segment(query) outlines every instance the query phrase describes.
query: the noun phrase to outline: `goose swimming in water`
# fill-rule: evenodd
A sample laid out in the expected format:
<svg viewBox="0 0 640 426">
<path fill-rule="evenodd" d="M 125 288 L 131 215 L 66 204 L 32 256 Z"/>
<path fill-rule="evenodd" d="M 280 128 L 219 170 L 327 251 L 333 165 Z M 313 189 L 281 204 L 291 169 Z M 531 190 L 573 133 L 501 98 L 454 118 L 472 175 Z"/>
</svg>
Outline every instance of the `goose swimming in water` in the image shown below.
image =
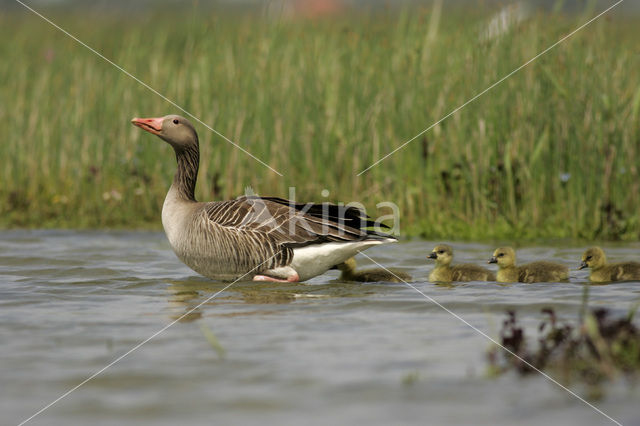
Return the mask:
<svg viewBox="0 0 640 426">
<path fill-rule="evenodd" d="M 461 264 L 450 266 L 453 259 L 453 250 L 451 246 L 444 244 L 440 244 L 435 247 L 427 258 L 436 260 L 436 266 L 431 272 L 429 276 L 429 281 L 434 282 L 441 282 L 445 283 L 454 282 L 487 281 L 495 281 L 496 277 L 494 273 L 487 269 L 473 264 Z"/>
<path fill-rule="evenodd" d="M 499 268 L 497 279 L 498 282 L 522 282 L 526 283 L 547 282 L 554 282 L 565 281 L 569 279 L 569 274 L 568 267 L 558 263 L 546 261 L 537 261 L 519 266 L 515 266 L 516 258 L 515 251 L 510 247 L 503 247 L 495 250 L 488 263 L 497 263 Z"/>
<path fill-rule="evenodd" d="M 197 202 L 194 195 L 199 163 L 199 144 L 196 130 L 189 121 L 177 114 L 154 118 L 133 118 L 132 124 L 158 136 L 173 147 L 177 161 L 177 170 L 162 207 L 162 224 L 170 244 L 177 257 L 194 271 L 213 279 L 231 281 L 244 278 L 259 281 L 304 281 L 325 272 L 371 246 L 398 241 L 394 236 L 366 229 L 375 225 L 361 209 L 331 204 L 303 204 L 273 197 L 242 196 L 234 200 L 217 202 Z"/>
<path fill-rule="evenodd" d="M 579 269 L 590 267 L 590 281 L 598 283 L 620 281 L 631 281 L 640 280 L 640 262 L 634 262 L 607 263 L 604 251 L 598 247 L 591 247 L 585 251 L 582 257 L 582 261 Z"/>
<path fill-rule="evenodd" d="M 345 281 L 368 282 L 393 282 L 397 283 L 406 282 L 411 282 L 412 278 L 409 274 L 395 269 L 371 268 L 359 271 L 356 270 L 357 264 L 355 258 L 351 258 L 336 266 L 337 269 L 341 271 L 340 280 Z"/>
</svg>

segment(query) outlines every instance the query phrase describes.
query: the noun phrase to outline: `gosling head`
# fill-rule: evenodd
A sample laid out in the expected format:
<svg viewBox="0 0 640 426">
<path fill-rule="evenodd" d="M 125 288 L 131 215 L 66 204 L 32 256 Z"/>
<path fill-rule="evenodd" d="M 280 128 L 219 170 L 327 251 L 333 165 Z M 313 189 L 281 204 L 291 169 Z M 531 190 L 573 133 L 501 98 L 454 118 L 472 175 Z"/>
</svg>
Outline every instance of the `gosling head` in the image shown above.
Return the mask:
<svg viewBox="0 0 640 426">
<path fill-rule="evenodd" d="M 487 263 L 497 263 L 500 268 L 512 266 L 515 264 L 516 257 L 515 252 L 511 247 L 502 247 L 495 250 L 493 255 Z"/>
<path fill-rule="evenodd" d="M 440 244 L 435 246 L 433 250 L 427 258 L 431 259 L 435 259 L 437 265 L 448 265 L 452 262 L 453 258 L 453 251 L 451 247 L 445 244 Z"/>
<path fill-rule="evenodd" d="M 606 261 L 606 257 L 604 252 L 601 248 L 597 247 L 591 247 L 584 252 L 582 256 L 581 263 L 579 269 L 583 269 L 588 267 L 592 269 L 597 269 L 605 265 Z"/>
<path fill-rule="evenodd" d="M 132 124 L 160 137 L 167 142 L 177 151 L 183 150 L 194 146 L 198 147 L 198 137 L 195 129 L 191 123 L 183 117 L 176 115 L 167 115 L 163 117 L 153 118 L 135 118 L 131 120 Z"/>
<path fill-rule="evenodd" d="M 351 257 L 342 263 L 336 266 L 340 271 L 345 272 L 351 272 L 355 271 L 357 265 L 354 257 Z"/>
</svg>

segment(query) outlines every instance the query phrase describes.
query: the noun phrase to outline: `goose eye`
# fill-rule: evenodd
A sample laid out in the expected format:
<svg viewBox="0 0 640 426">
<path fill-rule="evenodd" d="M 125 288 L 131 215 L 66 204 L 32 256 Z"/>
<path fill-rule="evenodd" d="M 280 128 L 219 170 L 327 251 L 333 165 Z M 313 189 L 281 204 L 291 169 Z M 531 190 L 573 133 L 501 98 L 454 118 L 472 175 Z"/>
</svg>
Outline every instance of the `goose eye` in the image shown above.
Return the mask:
<svg viewBox="0 0 640 426">
<path fill-rule="evenodd" d="M 590 256 L 588 256 L 587 255 L 586 260 L 591 260 L 592 258 L 591 254 Z"/>
<path fill-rule="evenodd" d="M 439 254 L 443 254 L 444 252 L 444 250 L 439 250 L 438 252 Z"/>
<path fill-rule="evenodd" d="M 173 119 L 173 123 L 175 124 L 179 124 L 179 120 L 177 119 Z"/>
<path fill-rule="evenodd" d="M 499 252 L 498 257 L 503 257 L 504 255 L 504 253 L 500 253 Z"/>
</svg>

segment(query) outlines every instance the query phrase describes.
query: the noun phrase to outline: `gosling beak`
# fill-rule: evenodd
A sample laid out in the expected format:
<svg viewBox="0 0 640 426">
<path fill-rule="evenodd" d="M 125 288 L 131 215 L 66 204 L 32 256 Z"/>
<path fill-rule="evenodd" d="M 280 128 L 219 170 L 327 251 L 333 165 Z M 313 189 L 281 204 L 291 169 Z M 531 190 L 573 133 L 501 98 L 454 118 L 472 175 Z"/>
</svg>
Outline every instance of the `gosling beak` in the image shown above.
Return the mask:
<svg viewBox="0 0 640 426">
<path fill-rule="evenodd" d="M 437 253 L 435 252 L 431 252 L 427 258 L 430 259 L 437 259 Z"/>
<path fill-rule="evenodd" d="M 145 130 L 155 135 L 159 135 L 162 130 L 163 117 L 159 117 L 157 118 L 133 118 L 131 121 L 132 124 Z"/>
<path fill-rule="evenodd" d="M 496 263 L 497 263 L 497 258 L 494 256 L 493 255 L 487 263 L 489 264 Z"/>
<path fill-rule="evenodd" d="M 578 269 L 579 270 L 583 269 L 588 267 L 587 263 L 584 261 L 582 261 Z"/>
</svg>

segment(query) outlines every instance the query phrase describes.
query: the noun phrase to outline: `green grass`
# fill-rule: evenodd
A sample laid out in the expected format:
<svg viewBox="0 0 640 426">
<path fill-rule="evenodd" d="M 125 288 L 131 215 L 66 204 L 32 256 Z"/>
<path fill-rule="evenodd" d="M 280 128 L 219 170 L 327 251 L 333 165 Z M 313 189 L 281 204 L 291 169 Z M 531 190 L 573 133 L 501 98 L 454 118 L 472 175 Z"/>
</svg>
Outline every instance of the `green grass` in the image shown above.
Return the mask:
<svg viewBox="0 0 640 426">
<path fill-rule="evenodd" d="M 638 239 L 640 232 L 640 60 L 638 20 L 602 18 L 360 177 L 356 174 L 586 21 L 590 16 L 535 15 L 501 38 L 483 42 L 480 35 L 488 16 L 446 11 L 437 21 L 426 8 L 384 17 L 373 14 L 316 21 L 270 20 L 257 17 L 232 17 L 192 11 L 180 16 L 142 14 L 125 18 L 69 13 L 51 16 L 60 25 L 284 174 L 281 178 L 198 124 L 202 153 L 197 198 L 223 200 L 242 194 L 247 185 L 261 195 L 288 196 L 288 187 L 295 186 L 298 201 L 361 201 L 376 215 L 378 202 L 391 201 L 400 206 L 402 234 L 441 238 L 522 238 Z M 176 113 L 175 108 L 38 18 L 25 13 L 0 15 L 0 118 L 0 227 L 160 227 L 160 208 L 173 173 L 175 158 L 166 143 L 128 124 L 132 117 Z"/>
</svg>

